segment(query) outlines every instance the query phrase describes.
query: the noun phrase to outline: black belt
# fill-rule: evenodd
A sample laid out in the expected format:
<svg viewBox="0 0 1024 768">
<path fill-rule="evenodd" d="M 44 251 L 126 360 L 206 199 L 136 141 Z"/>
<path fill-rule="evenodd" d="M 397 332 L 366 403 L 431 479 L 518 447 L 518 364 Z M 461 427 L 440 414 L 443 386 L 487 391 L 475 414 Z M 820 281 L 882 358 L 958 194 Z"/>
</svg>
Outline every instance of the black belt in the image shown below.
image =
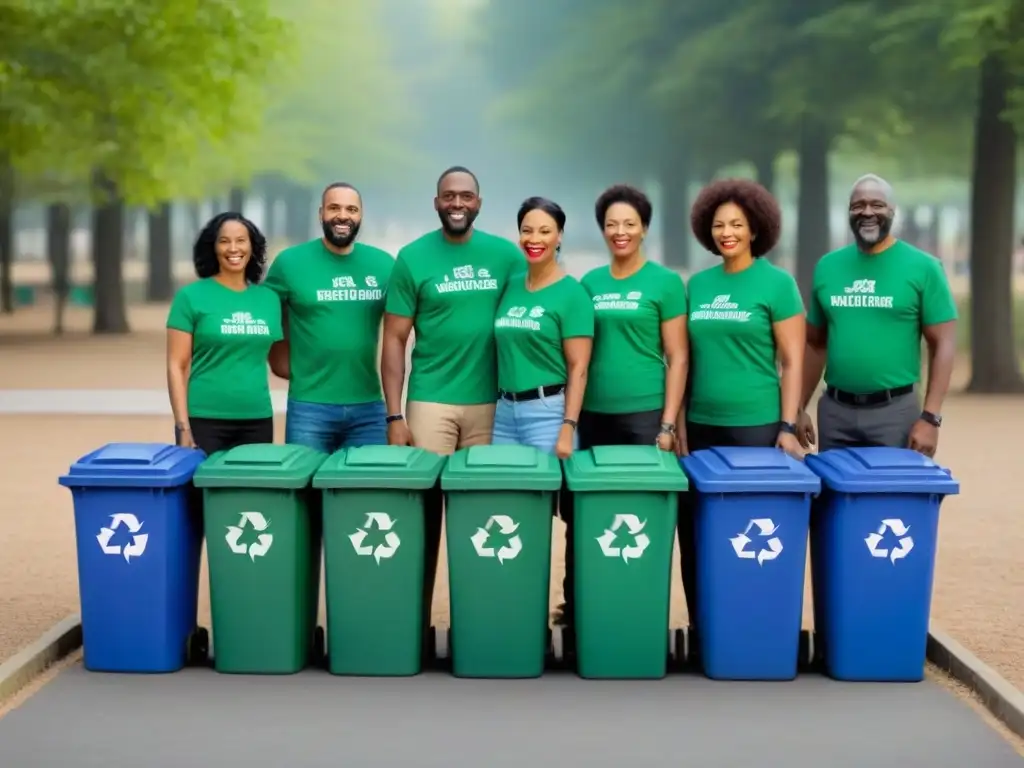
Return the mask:
<svg viewBox="0 0 1024 768">
<path fill-rule="evenodd" d="M 566 387 L 565 383 L 556 385 L 549 385 L 537 388 L 514 393 L 500 390 L 500 398 L 514 402 L 521 402 L 535 400 L 544 397 L 551 397 L 563 393 Z"/>
<path fill-rule="evenodd" d="M 868 393 L 852 393 L 843 391 L 831 386 L 827 387 L 826 392 L 832 399 L 841 404 L 857 407 L 873 406 L 888 402 L 897 397 L 914 392 L 914 384 Z"/>
</svg>

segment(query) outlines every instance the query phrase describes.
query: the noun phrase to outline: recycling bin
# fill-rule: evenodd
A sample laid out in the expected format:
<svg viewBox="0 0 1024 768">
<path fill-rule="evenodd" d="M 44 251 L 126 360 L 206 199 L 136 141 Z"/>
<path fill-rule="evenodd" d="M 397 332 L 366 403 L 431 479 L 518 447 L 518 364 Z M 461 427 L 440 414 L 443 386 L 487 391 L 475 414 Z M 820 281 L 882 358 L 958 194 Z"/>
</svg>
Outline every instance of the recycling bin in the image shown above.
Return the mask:
<svg viewBox="0 0 1024 768">
<path fill-rule="evenodd" d="M 74 505 L 83 646 L 83 666 L 89 671 L 163 673 L 181 670 L 189 660 L 187 651 L 197 630 L 197 605 L 202 533 L 198 497 L 191 484 L 193 473 L 206 456 L 201 451 L 157 443 L 110 443 L 78 459 L 57 482 L 71 491 Z"/>
<path fill-rule="evenodd" d="M 556 456 L 525 445 L 482 445 L 462 449 L 451 456 L 440 478 L 445 500 L 451 619 L 451 651 L 453 674 L 458 677 L 493 678 L 528 678 L 542 675 L 548 642 L 549 591 L 552 523 L 563 475 Z"/>
<path fill-rule="evenodd" d="M 689 483 L 674 454 L 650 445 L 599 446 L 573 453 L 564 463 L 566 485 L 574 509 L 575 607 L 577 672 L 582 678 L 659 679 L 667 674 L 671 571 L 679 492 L 687 491 Z"/>
<path fill-rule="evenodd" d="M 698 639 L 704 674 L 711 679 L 746 680 L 790 680 L 797 677 L 811 499 L 820 492 L 821 481 L 804 463 L 773 447 L 720 447 L 697 451 L 681 460 L 695 494 L 695 541 L 698 552 L 696 578 Z"/>
<path fill-rule="evenodd" d="M 822 493 L 812 508 L 811 551 L 816 654 L 821 651 L 826 674 L 839 681 L 914 682 L 923 681 L 940 507 L 945 496 L 959 494 L 959 484 L 947 469 L 911 449 L 881 447 L 835 449 L 806 457 L 807 466 L 822 479 Z"/>
<path fill-rule="evenodd" d="M 439 476 L 447 458 L 416 447 L 375 445 L 343 449 L 330 456 L 313 477 L 313 487 L 322 491 L 324 557 L 327 618 L 328 667 L 332 674 L 395 676 L 411 676 L 421 672 L 424 622 L 425 515 L 442 516 Z"/>
<path fill-rule="evenodd" d="M 215 671 L 226 673 L 283 674 L 298 673 L 312 661 L 319 662 L 323 652 L 323 632 L 316 627 L 319 594 L 321 526 L 320 494 L 314 491 L 310 482 L 327 455 L 300 445 L 249 444 L 211 455 L 195 472 L 195 487 L 202 489 L 209 572 Z"/>
</svg>

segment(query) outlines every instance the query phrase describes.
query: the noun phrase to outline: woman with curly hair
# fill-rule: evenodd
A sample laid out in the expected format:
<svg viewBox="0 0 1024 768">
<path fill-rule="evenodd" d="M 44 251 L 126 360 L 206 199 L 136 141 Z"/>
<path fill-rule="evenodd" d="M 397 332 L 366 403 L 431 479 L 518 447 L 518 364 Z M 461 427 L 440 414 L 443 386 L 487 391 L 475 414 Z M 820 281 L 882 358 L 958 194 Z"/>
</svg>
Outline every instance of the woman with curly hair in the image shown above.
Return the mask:
<svg viewBox="0 0 1024 768">
<path fill-rule="evenodd" d="M 762 258 L 776 246 L 781 232 L 781 212 L 776 199 L 762 186 L 751 180 L 727 179 L 711 183 L 700 192 L 691 209 L 691 230 L 704 248 L 722 258 L 721 263 L 693 275 L 688 282 L 689 303 L 690 383 L 687 407 L 679 418 L 679 453 L 726 446 L 775 446 L 797 457 L 803 456 L 795 428 L 801 401 L 802 372 L 805 337 L 804 306 L 795 281 L 789 273 Z M 680 506 L 679 533 L 685 590 L 691 618 L 695 622 L 695 554 L 692 512 L 688 503 Z"/>
<path fill-rule="evenodd" d="M 167 321 L 167 375 L 169 396 L 175 421 L 176 443 L 181 446 L 197 447 L 208 454 L 245 444 L 273 442 L 273 413 L 268 380 L 268 358 L 271 346 L 282 338 L 281 307 L 276 294 L 261 284 L 266 257 L 266 239 L 255 225 L 239 213 L 227 212 L 215 216 L 202 230 L 192 250 L 198 279 L 180 289 L 173 298 Z"/>
</svg>

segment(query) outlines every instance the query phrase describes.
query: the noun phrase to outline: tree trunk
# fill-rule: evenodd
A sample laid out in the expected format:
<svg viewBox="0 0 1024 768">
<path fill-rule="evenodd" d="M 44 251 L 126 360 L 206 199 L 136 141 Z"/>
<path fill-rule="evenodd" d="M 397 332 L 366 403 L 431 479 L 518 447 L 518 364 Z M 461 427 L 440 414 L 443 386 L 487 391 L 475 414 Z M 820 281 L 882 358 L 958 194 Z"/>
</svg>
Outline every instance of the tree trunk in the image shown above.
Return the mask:
<svg viewBox="0 0 1024 768">
<path fill-rule="evenodd" d="M 990 54 L 981 65 L 979 98 L 975 126 L 971 210 L 970 258 L 971 302 L 970 308 L 972 375 L 967 391 L 978 393 L 1010 393 L 1024 390 L 1014 344 L 1012 270 L 1016 176 L 1017 135 L 1013 125 L 1001 115 L 1006 110 L 1010 78 L 1002 58 Z"/>
<path fill-rule="evenodd" d="M 297 244 L 311 239 L 312 225 L 315 216 L 313 196 L 311 190 L 306 187 L 296 185 L 290 188 L 285 198 L 286 211 L 285 222 L 285 237 L 289 244 Z"/>
<path fill-rule="evenodd" d="M 14 312 L 13 268 L 15 232 L 14 227 L 14 198 L 15 192 L 13 170 L 8 161 L 6 154 L 0 153 L 0 313 L 10 314 Z"/>
<path fill-rule="evenodd" d="M 830 137 L 827 129 L 819 120 L 804 118 L 799 137 L 799 154 L 796 255 L 796 277 L 805 302 L 809 300 L 815 267 L 818 261 L 831 248 L 830 224 L 828 156 L 830 147 Z"/>
<path fill-rule="evenodd" d="M 662 220 L 661 224 L 663 263 L 668 267 L 692 270 L 694 261 L 692 252 L 690 220 L 689 212 L 692 202 L 690 198 L 689 187 L 692 175 L 688 160 L 681 151 L 670 152 L 661 174 L 662 200 Z"/>
<path fill-rule="evenodd" d="M 229 193 L 228 210 L 242 214 L 245 202 L 245 195 L 244 190 L 238 187 L 232 187 Z"/>
<path fill-rule="evenodd" d="M 754 159 L 754 163 L 757 180 L 765 189 L 774 194 L 776 184 L 775 161 L 776 157 L 773 151 L 765 151 Z"/>
<path fill-rule="evenodd" d="M 70 290 L 71 240 L 72 214 L 70 206 L 65 203 L 55 203 L 47 207 L 47 256 L 51 270 L 51 287 L 54 299 L 54 333 L 60 336 L 64 331 L 64 317 L 67 300 Z"/>
<path fill-rule="evenodd" d="M 100 172 L 95 172 L 93 177 L 94 189 L 99 198 L 93 209 L 92 238 L 92 256 L 94 268 L 94 315 L 93 334 L 124 334 L 130 331 L 127 317 L 124 282 L 122 269 L 124 250 L 124 204 L 116 184 Z"/>
<path fill-rule="evenodd" d="M 148 273 L 146 298 L 148 302 L 165 302 L 171 300 L 174 288 L 172 253 L 172 205 L 166 202 L 148 213 Z"/>
<path fill-rule="evenodd" d="M 198 202 L 193 201 L 186 204 L 186 210 L 188 226 L 192 232 L 194 237 L 198 235 L 203 225 L 200 216 L 200 206 Z"/>
</svg>

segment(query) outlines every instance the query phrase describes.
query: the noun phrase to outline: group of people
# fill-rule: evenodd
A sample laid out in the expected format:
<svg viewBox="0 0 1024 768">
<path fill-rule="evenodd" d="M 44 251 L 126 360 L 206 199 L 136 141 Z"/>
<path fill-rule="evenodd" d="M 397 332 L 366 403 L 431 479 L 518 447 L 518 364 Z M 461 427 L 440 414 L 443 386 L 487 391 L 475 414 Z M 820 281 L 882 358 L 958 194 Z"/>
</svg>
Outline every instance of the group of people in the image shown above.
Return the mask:
<svg viewBox="0 0 1024 768">
<path fill-rule="evenodd" d="M 519 244 L 475 228 L 482 201 L 477 177 L 463 166 L 442 173 L 433 203 L 441 225 L 392 255 L 357 240 L 363 216 L 361 194 L 350 184 L 328 185 L 319 210 L 323 236 L 281 251 L 264 276 L 267 243 L 257 227 L 239 213 L 221 213 L 206 225 L 193 247 L 197 279 L 176 292 L 168 318 L 168 381 L 178 443 L 211 453 L 247 443 L 274 441 L 267 368 L 289 383 L 284 441 L 325 451 L 368 444 L 414 445 L 446 456 L 467 446 L 495 443 L 526 444 L 565 459 L 574 451 L 600 445 L 653 445 L 679 455 L 716 446 L 775 446 L 799 459 L 805 450 L 865 445 L 908 447 L 933 456 L 953 365 L 957 310 L 940 261 L 891 234 L 895 208 L 891 186 L 873 174 L 856 181 L 848 203 L 853 242 L 820 258 L 806 305 L 792 275 L 763 258 L 777 245 L 781 229 L 780 205 L 767 190 L 752 180 L 714 180 L 699 193 L 689 214 L 695 239 L 722 261 L 688 278 L 645 257 L 644 245 L 654 212 L 646 194 L 628 185 L 612 185 L 596 200 L 595 217 L 607 245 L 610 261 L 577 280 L 563 270 L 559 253 L 567 215 L 553 200 L 527 198 L 518 211 Z M 690 616 L 695 616 L 693 511 L 681 508 L 678 528 Z M 572 506 L 564 499 L 559 513 L 567 523 L 564 623 L 572 620 Z M 427 522 L 427 569 L 431 588 L 442 527 L 440 520 Z M 817 407 L 817 432 L 806 410 L 824 373 L 826 387 Z M 921 404 L 921 336 L 927 346 L 928 376 Z M 403 406 L 407 348 L 414 333 L 406 401 Z"/>
</svg>

